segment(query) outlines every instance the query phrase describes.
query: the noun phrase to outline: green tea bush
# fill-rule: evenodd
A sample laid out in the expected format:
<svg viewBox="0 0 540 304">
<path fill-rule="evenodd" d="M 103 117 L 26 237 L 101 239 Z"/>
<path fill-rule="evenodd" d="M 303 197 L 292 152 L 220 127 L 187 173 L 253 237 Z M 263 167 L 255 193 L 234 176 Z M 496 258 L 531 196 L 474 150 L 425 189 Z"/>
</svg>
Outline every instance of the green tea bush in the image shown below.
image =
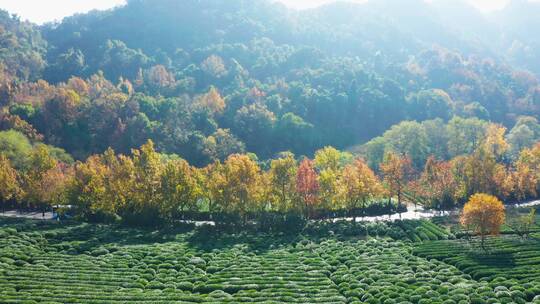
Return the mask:
<svg viewBox="0 0 540 304">
<path fill-rule="evenodd" d="M 43 226 L 25 224 L 25 229 L 1 227 L 0 250 L 0 303 L 21 303 L 25 301 L 60 303 L 339 303 L 498 303 L 510 301 L 514 303 L 531 302 L 540 292 L 537 277 L 536 247 L 527 242 L 512 243 L 490 240 L 489 244 L 502 250 L 489 256 L 467 256 L 467 244 L 460 240 L 449 240 L 446 230 L 428 221 L 408 221 L 389 223 L 355 223 L 342 222 L 311 222 L 302 234 L 294 237 L 284 234 L 216 232 L 206 227 L 196 231 L 167 233 L 154 229 L 134 229 L 117 226 L 78 224 L 56 225 L 42 232 Z M 511 269 L 496 261 L 504 253 L 519 261 Z M 481 281 L 475 280 L 480 275 Z"/>
</svg>

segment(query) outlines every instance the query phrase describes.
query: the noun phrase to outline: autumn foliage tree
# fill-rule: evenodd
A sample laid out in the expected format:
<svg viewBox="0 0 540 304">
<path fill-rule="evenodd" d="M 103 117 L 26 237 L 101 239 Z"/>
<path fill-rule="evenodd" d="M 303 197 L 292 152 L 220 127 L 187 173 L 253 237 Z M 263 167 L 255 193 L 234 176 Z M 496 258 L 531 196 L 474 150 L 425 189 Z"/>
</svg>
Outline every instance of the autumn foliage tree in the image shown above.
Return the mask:
<svg viewBox="0 0 540 304">
<path fill-rule="evenodd" d="M 133 163 L 132 172 L 127 171 L 126 173 L 131 175 L 133 179 L 131 186 L 132 190 L 128 199 L 128 208 L 141 216 L 152 218 L 158 216 L 162 201 L 160 189 L 161 189 L 161 175 L 163 168 L 159 154 L 155 150 L 153 142 L 150 140 L 138 150 L 132 150 L 132 165 Z"/>
<path fill-rule="evenodd" d="M 475 193 L 489 193 L 505 199 L 510 197 L 513 193 L 514 183 L 511 174 L 508 169 L 504 164 L 497 161 L 497 155 L 494 150 L 483 144 L 470 155 L 462 155 L 451 160 L 454 177 L 459 185 L 458 188 L 459 197 L 463 200 Z"/>
<path fill-rule="evenodd" d="M 84 162 L 77 163 L 74 167 L 74 182 L 71 189 L 71 197 L 77 211 L 80 214 L 84 217 L 89 218 L 94 214 L 98 212 L 104 212 L 108 211 L 112 213 L 114 209 L 109 190 L 107 180 L 110 175 L 110 167 L 103 162 L 101 155 L 95 155 L 90 157 Z"/>
<path fill-rule="evenodd" d="M 283 155 L 279 158 L 271 161 L 270 168 L 268 173 L 270 185 L 270 200 L 274 209 L 282 212 L 295 211 L 295 198 L 296 200 L 295 184 L 297 173 L 297 164 L 293 154 L 288 153 Z"/>
<path fill-rule="evenodd" d="M 342 193 L 341 197 L 345 203 L 345 208 L 350 210 L 360 208 L 365 209 L 369 200 L 382 196 L 383 192 L 383 187 L 378 178 L 375 174 L 362 159 L 356 159 L 353 164 L 349 164 L 344 169 L 341 178 L 341 189 Z"/>
<path fill-rule="evenodd" d="M 41 145 L 31 152 L 29 159 L 30 166 L 32 170 L 25 171 L 22 177 L 22 187 L 24 192 L 23 201 L 30 207 L 41 207 L 43 211 L 53 203 L 52 199 L 53 195 L 49 192 L 55 190 L 50 188 L 52 183 L 54 183 L 52 171 L 57 169 L 58 161 L 53 158 L 45 146 Z"/>
<path fill-rule="evenodd" d="M 514 165 L 516 172 L 516 188 L 518 195 L 518 199 L 524 199 L 536 197 L 540 190 L 540 143 L 532 147 L 523 149 Z"/>
<path fill-rule="evenodd" d="M 221 114 L 224 110 L 226 105 L 224 100 L 221 96 L 219 92 L 216 88 L 212 86 L 208 92 L 208 93 L 202 95 L 195 98 L 194 105 L 195 109 L 207 111 L 212 115 Z"/>
<path fill-rule="evenodd" d="M 229 157 L 222 166 L 216 167 L 219 171 L 215 173 L 214 198 L 216 204 L 223 211 L 237 214 L 245 225 L 247 221 L 247 216 L 250 211 L 260 211 L 261 203 L 261 198 L 263 194 L 261 184 L 261 171 L 256 162 L 247 155 L 234 154 Z"/>
<path fill-rule="evenodd" d="M 5 204 L 9 201 L 15 198 L 20 192 L 18 180 L 18 175 L 16 170 L 12 167 L 10 162 L 8 158 L 2 154 L 0 154 L 0 203 L 2 203 L 2 212 L 4 212 Z"/>
<path fill-rule="evenodd" d="M 499 233 L 501 227 L 505 221 L 505 208 L 502 202 L 495 197 L 487 194 L 478 193 L 473 195 L 465 205 L 460 220 L 461 224 L 466 227 L 470 227 L 472 231 L 480 236 L 481 240 L 481 246 L 485 251 L 485 239 L 487 235 L 495 235 Z"/>
<path fill-rule="evenodd" d="M 452 171 L 452 166 L 450 162 L 436 160 L 432 155 L 427 161 L 423 172 L 418 180 L 414 181 L 412 189 L 416 200 L 425 200 L 424 204 L 428 207 L 434 207 L 438 208 L 455 206 L 459 198 L 459 186 Z"/>
<path fill-rule="evenodd" d="M 199 169 L 178 156 L 159 153 L 151 140 L 129 154 L 117 154 L 111 147 L 101 154 L 92 156 L 73 165 L 62 155 L 61 150 L 27 140 L 3 140 L 2 145 L 7 153 L 0 156 L 0 171 L 1 199 L 15 201 L 22 206 L 43 207 L 54 205 L 72 205 L 74 213 L 90 219 L 119 219 L 138 224 L 157 224 L 171 222 L 194 215 L 198 218 L 207 215 L 218 223 L 246 223 L 252 219 L 273 222 L 275 213 L 285 219 L 292 213 L 302 213 L 304 218 L 316 218 L 315 211 L 325 215 L 335 212 L 356 216 L 372 211 L 369 204 L 378 204 L 378 198 L 397 198 L 400 210 L 404 198 L 422 203 L 428 207 L 450 207 L 462 202 L 472 194 L 480 191 L 506 199 L 524 199 L 536 197 L 539 188 L 540 146 L 524 149 L 516 162 L 504 162 L 504 144 L 500 144 L 502 133 L 500 129 L 487 130 L 490 138 L 484 140 L 472 154 L 459 156 L 449 161 L 429 157 L 419 178 L 414 174 L 410 158 L 392 151 L 387 152 L 379 167 L 382 180 L 361 158 L 353 159 L 351 154 L 327 147 L 317 152 L 313 160 L 304 158 L 299 164 L 292 153 L 283 153 L 271 161 L 259 161 L 255 154 L 231 154 L 224 162 L 218 161 Z M 391 203 L 379 206 L 391 213 Z M 12 166 L 11 159 L 16 159 L 18 166 Z M 23 142 L 24 148 L 16 147 Z"/>
<path fill-rule="evenodd" d="M 400 208 L 404 192 L 413 172 L 411 159 L 407 156 L 403 155 L 399 155 L 393 152 L 390 152 L 385 155 L 383 162 L 380 166 L 380 169 L 383 175 L 383 181 L 389 193 L 389 200 L 393 197 L 397 197 L 398 203 L 398 210 Z"/>
<path fill-rule="evenodd" d="M 191 167 L 184 159 L 169 161 L 164 167 L 160 177 L 161 179 L 159 192 L 161 196 L 160 208 L 160 212 L 164 218 L 171 219 L 175 218 L 179 214 L 183 214 L 183 212 L 196 209 L 198 200 L 202 197 L 202 190 L 200 186 L 200 174 L 197 168 Z"/>
<path fill-rule="evenodd" d="M 297 171 L 296 180 L 296 190 L 303 205 L 303 210 L 305 218 L 310 218 L 318 201 L 319 188 L 318 175 L 315 169 L 313 161 L 306 158 L 300 163 Z"/>
</svg>

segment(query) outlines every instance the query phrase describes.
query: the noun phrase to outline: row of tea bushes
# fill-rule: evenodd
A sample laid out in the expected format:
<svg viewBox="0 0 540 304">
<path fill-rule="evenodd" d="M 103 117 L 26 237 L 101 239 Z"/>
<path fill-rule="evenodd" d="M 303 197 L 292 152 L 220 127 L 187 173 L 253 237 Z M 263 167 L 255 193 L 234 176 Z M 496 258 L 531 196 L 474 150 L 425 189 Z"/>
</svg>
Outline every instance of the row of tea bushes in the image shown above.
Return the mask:
<svg viewBox="0 0 540 304">
<path fill-rule="evenodd" d="M 346 228 L 361 226 L 346 222 L 320 224 L 321 232 L 314 237 L 315 230 L 297 237 L 280 234 L 208 234 L 211 230 L 202 229 L 195 232 L 178 233 L 84 224 L 44 227 L 16 226 L 2 225 L 0 231 L 0 303 L 269 303 L 443 303 L 447 304 L 484 303 L 530 303 L 539 295 L 537 279 L 540 272 L 535 256 L 539 249 L 530 243 L 497 243 L 493 239 L 489 244 L 507 255 L 512 254 L 517 264 L 504 268 L 500 264 L 492 276 L 477 276 L 477 272 L 493 266 L 488 259 L 474 266 L 470 259 L 461 259 L 466 243 L 462 240 L 429 241 L 452 238 L 445 230 L 427 221 L 404 221 L 392 223 L 362 223 L 369 232 L 370 237 L 338 237 Z M 396 231 L 402 242 L 391 238 L 389 231 Z"/>
<path fill-rule="evenodd" d="M 471 275 L 474 279 L 487 282 L 492 286 L 502 290 L 507 289 L 513 294 L 524 294 L 527 300 L 531 300 L 536 296 L 540 299 L 540 243 L 537 238 L 522 240 L 515 236 L 504 236 L 488 238 L 485 252 L 480 246 L 480 240 L 476 239 L 469 241 L 462 239 L 454 241 L 439 241 L 420 244 L 414 249 L 414 253 L 420 257 L 436 259 L 452 265 Z"/>
<path fill-rule="evenodd" d="M 328 277 L 329 269 L 318 256 L 313 253 L 309 253 L 308 246 L 298 246 L 293 248 L 278 249 L 256 254 L 237 247 L 230 251 L 222 251 L 216 254 L 209 263 L 207 269 L 212 274 L 206 284 L 197 287 L 196 290 L 203 292 L 214 290 L 222 290 L 231 294 L 235 300 L 242 301 L 239 297 L 249 294 L 252 302 L 263 302 L 271 300 L 278 302 L 332 303 L 345 303 L 345 299 L 337 290 Z M 306 255 L 298 254 L 306 251 Z"/>
<path fill-rule="evenodd" d="M 393 222 L 393 225 L 400 227 L 404 232 L 409 240 L 416 242 L 435 240 L 440 240 L 453 239 L 456 237 L 445 229 L 427 220 L 405 220 Z"/>
<path fill-rule="evenodd" d="M 150 245 L 132 245 L 112 252 L 104 247 L 94 250 L 92 255 L 88 253 L 82 254 L 59 251 L 58 247 L 71 245 L 61 243 L 53 245 L 49 244 L 44 236 L 39 237 L 25 233 L 14 233 L 7 243 L 2 243 L 0 254 L 1 259 L 10 257 L 15 261 L 0 273 L 0 303 L 29 303 L 38 302 L 61 303 L 124 303 L 130 301 L 156 303 L 169 303 L 173 301 L 181 303 L 201 303 L 201 297 L 177 287 L 183 283 L 197 280 L 197 267 L 190 267 L 189 259 L 190 253 L 177 244 L 160 248 Z M 42 242 L 21 248 L 26 239 L 34 237 Z M 14 257 L 12 251 L 30 252 L 29 258 Z M 166 267 L 166 260 L 177 266 L 182 273 L 172 271 Z M 170 261 L 167 253 L 176 258 Z M 45 232 L 50 236 L 51 232 Z"/>
<path fill-rule="evenodd" d="M 304 230 L 305 234 L 313 236 L 326 237 L 333 236 L 360 237 L 388 237 L 396 240 L 418 242 L 434 240 L 440 240 L 453 239 L 456 237 L 445 229 L 427 220 L 407 220 L 391 222 L 355 222 L 343 220 L 333 222 L 331 221 L 313 222 L 308 224 Z"/>
<path fill-rule="evenodd" d="M 411 244 L 373 239 L 368 241 L 352 242 L 326 241 L 314 250 L 333 267 L 331 277 L 332 281 L 337 285 L 341 293 L 347 297 L 348 303 L 477 303 L 526 303 L 528 296 L 523 293 L 516 292 L 509 290 L 509 298 L 487 282 L 478 282 L 457 268 L 436 260 L 429 260 L 413 255 Z"/>
<path fill-rule="evenodd" d="M 65 227 L 67 229 L 43 232 L 19 232 L 13 228 L 1 229 L 2 243 L 0 258 L 5 264 L 0 273 L 0 303 L 31 303 L 38 302 L 61 303 L 189 303 L 266 302 L 271 301 L 282 303 L 345 303 L 345 299 L 337 290 L 322 267 L 321 260 L 315 255 L 309 258 L 295 253 L 301 251 L 292 244 L 284 248 L 261 252 L 251 249 L 244 244 L 208 251 L 199 251 L 185 239 L 189 235 L 177 235 L 173 241 L 122 244 L 108 242 L 115 237 L 102 236 L 100 227 Z M 88 239 L 95 247 L 85 245 L 86 251 L 79 252 L 82 239 Z M 134 235 L 142 232 L 133 230 Z M 112 230 L 110 234 L 121 233 Z M 24 251 L 32 254 L 23 255 Z"/>
</svg>

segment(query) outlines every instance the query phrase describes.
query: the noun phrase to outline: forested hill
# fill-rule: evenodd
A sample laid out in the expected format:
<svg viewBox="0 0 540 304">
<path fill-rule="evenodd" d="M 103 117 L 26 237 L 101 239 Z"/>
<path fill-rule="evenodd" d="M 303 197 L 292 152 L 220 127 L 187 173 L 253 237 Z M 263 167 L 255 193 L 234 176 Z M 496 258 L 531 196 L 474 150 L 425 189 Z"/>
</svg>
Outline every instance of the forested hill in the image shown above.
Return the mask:
<svg viewBox="0 0 540 304">
<path fill-rule="evenodd" d="M 152 138 L 159 152 L 178 155 L 198 166 L 237 152 L 253 152 L 261 159 L 271 158 L 283 151 L 291 151 L 297 155 L 312 155 L 316 149 L 330 145 L 342 149 L 365 143 L 404 120 L 422 121 L 439 118 L 445 122 L 457 116 L 501 123 L 510 129 L 516 125 L 523 129 L 523 121 L 534 121 L 540 111 L 540 37 L 531 32 L 540 26 L 540 4 L 521 0 L 514 0 L 506 9 L 486 16 L 461 1 L 439 0 L 430 4 L 420 0 L 373 0 L 363 4 L 337 3 L 306 11 L 295 11 L 273 1 L 233 0 L 130 0 L 127 5 L 106 11 L 97 11 L 65 18 L 61 23 L 39 26 L 24 22 L 6 12 L 0 13 L 0 129 L 15 129 L 33 142 L 41 142 L 64 149 L 77 160 L 110 148 L 125 154 Z M 540 132 L 522 130 L 523 142 L 534 142 Z"/>
</svg>

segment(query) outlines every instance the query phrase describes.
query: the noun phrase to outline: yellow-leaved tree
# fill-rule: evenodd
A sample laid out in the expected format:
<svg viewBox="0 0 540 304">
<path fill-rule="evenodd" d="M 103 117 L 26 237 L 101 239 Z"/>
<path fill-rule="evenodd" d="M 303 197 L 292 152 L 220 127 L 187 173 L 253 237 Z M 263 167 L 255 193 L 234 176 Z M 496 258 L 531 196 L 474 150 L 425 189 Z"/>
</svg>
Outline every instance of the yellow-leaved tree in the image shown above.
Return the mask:
<svg viewBox="0 0 540 304">
<path fill-rule="evenodd" d="M 341 200 L 339 194 L 344 192 L 340 190 L 340 185 L 339 181 L 341 180 L 342 169 L 344 165 L 351 163 L 352 159 L 352 155 L 346 152 L 342 152 L 332 147 L 326 147 L 317 151 L 313 161 L 315 166 L 319 172 L 318 176 L 319 190 L 318 188 L 319 196 L 319 208 L 327 210 L 335 210 L 340 208 L 339 204 Z"/>
<path fill-rule="evenodd" d="M 161 176 L 160 192 L 162 201 L 159 205 L 161 216 L 172 221 L 179 213 L 183 217 L 185 211 L 196 210 L 198 200 L 203 197 L 203 193 L 200 184 L 201 179 L 199 175 L 201 173 L 195 168 L 190 166 L 188 162 L 182 159 L 168 161 L 163 170 Z"/>
<path fill-rule="evenodd" d="M 481 246 L 485 251 L 485 239 L 487 235 L 497 235 L 500 231 L 500 227 L 505 223 L 505 208 L 502 202 L 495 197 L 487 194 L 478 193 L 471 196 L 469 200 L 464 206 L 460 221 L 463 226 L 468 227 L 475 233 L 481 236 Z"/>
<path fill-rule="evenodd" d="M 261 200 L 263 196 L 261 178 L 261 169 L 255 161 L 247 155 L 234 154 L 229 156 L 223 165 L 215 166 L 212 183 L 210 187 L 214 202 L 221 211 L 227 214 L 238 214 L 244 225 L 247 223 L 247 217 L 249 212 L 261 211 L 262 207 Z"/>
<path fill-rule="evenodd" d="M 17 196 L 20 191 L 19 183 L 17 177 L 17 172 L 11 165 L 9 159 L 2 154 L 0 154 L 0 203 L 2 203 L 2 214 L 4 211 L 4 204 Z"/>
<path fill-rule="evenodd" d="M 271 161 L 270 169 L 268 173 L 268 177 L 270 185 L 268 188 L 270 201 L 274 210 L 278 210 L 282 212 L 288 212 L 295 209 L 295 192 L 297 169 L 297 164 L 293 154 L 291 153 L 283 153 L 280 158 Z"/>
<path fill-rule="evenodd" d="M 362 208 L 362 212 L 364 212 L 368 202 L 372 199 L 379 197 L 381 197 L 384 191 L 382 184 L 376 175 L 362 159 L 356 159 L 354 163 L 346 166 L 343 170 L 340 181 L 341 199 L 344 201 L 346 209 L 351 210 Z M 356 215 L 354 221 L 356 224 Z"/>
</svg>

